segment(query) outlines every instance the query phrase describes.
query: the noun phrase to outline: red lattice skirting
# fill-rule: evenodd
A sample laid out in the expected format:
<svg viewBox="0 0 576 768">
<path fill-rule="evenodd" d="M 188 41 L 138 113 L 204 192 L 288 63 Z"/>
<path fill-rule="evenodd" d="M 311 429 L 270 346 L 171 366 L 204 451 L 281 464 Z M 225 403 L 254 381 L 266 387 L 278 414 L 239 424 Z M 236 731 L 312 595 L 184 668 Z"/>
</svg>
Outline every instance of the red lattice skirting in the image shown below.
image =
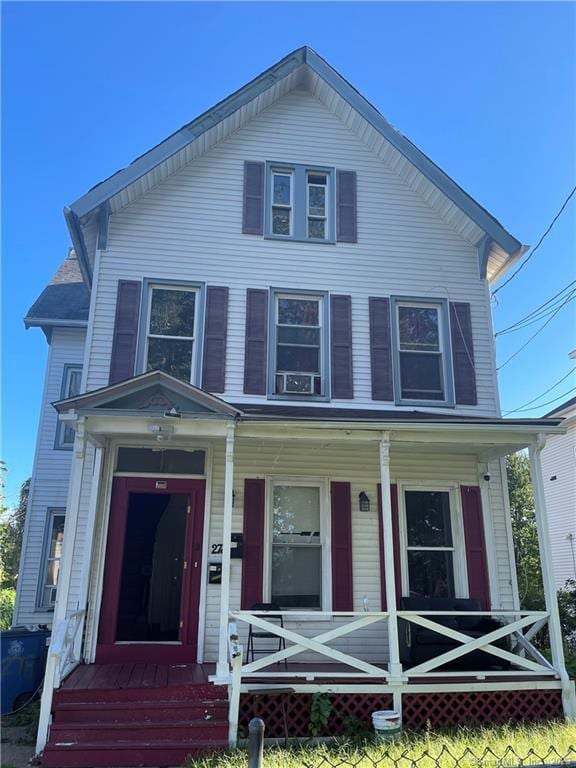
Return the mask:
<svg viewBox="0 0 576 768">
<path fill-rule="evenodd" d="M 445 728 L 460 725 L 501 724 L 509 722 L 530 722 L 562 717 L 562 703 L 560 690 L 542 690 L 419 693 L 403 694 L 403 726 L 408 729 L 419 730 L 428 726 Z M 308 737 L 312 694 L 291 693 L 270 696 L 263 694 L 242 694 L 240 708 L 240 727 L 246 734 L 249 721 L 254 717 L 260 717 L 266 722 L 266 738 L 283 738 L 285 734 L 282 701 L 285 708 L 288 737 Z M 332 736 L 344 733 L 347 721 L 352 720 L 371 730 L 371 713 L 378 710 L 391 709 L 393 704 L 392 695 L 388 694 L 380 695 L 356 693 L 352 694 L 330 694 L 332 712 L 325 733 L 320 735 Z"/>
</svg>

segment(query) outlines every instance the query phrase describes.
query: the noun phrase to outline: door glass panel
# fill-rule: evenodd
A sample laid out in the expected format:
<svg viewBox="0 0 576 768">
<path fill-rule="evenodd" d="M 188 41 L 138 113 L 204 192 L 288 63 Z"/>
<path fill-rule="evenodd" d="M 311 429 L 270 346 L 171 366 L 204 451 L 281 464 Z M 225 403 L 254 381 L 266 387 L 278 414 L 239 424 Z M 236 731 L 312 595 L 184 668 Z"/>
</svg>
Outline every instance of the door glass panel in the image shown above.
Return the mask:
<svg viewBox="0 0 576 768">
<path fill-rule="evenodd" d="M 120 588 L 116 640 L 121 641 L 147 642 L 174 641 L 179 640 L 184 551 L 188 498 L 186 494 L 131 493 L 129 498 Z"/>
</svg>

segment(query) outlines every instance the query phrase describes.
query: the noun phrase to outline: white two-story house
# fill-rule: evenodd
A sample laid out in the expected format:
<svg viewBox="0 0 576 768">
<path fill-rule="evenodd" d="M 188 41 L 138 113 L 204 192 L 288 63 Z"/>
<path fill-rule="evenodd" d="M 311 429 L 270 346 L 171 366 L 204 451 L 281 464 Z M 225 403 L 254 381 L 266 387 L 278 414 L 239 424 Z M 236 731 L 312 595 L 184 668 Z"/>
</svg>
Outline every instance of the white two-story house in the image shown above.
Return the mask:
<svg viewBox="0 0 576 768">
<path fill-rule="evenodd" d="M 254 713 L 264 715 L 269 736 L 307 736 L 311 695 L 330 690 L 333 734 L 350 715 L 366 722 L 374 709 L 399 709 L 407 727 L 576 715 L 574 688 L 565 672 L 543 501 L 540 454 L 548 434 L 560 432 L 559 419 L 501 419 L 490 308 L 490 289 L 526 248 L 401 133 L 319 55 L 305 46 L 292 53 L 65 209 L 74 251 L 25 319 L 46 332 L 50 350 L 15 621 L 53 625 L 37 744 L 46 766 L 176 764 L 188 753 L 231 743 Z M 545 612 L 520 611 L 503 457 L 526 446 L 531 453 L 547 599 Z M 553 660 L 548 662 L 530 641 L 548 626 Z"/>
</svg>

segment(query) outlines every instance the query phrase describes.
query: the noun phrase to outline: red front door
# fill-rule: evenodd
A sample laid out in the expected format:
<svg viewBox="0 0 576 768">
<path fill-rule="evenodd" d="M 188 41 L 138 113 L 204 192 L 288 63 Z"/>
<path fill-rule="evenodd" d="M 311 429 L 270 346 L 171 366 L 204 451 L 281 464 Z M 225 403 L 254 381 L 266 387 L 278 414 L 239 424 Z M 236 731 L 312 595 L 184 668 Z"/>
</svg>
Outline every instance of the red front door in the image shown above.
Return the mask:
<svg viewBox="0 0 576 768">
<path fill-rule="evenodd" d="M 205 488 L 205 480 L 161 479 L 118 477 L 113 482 L 96 662 L 196 662 L 197 652 L 200 585 L 202 569 L 202 546 Z"/>
</svg>

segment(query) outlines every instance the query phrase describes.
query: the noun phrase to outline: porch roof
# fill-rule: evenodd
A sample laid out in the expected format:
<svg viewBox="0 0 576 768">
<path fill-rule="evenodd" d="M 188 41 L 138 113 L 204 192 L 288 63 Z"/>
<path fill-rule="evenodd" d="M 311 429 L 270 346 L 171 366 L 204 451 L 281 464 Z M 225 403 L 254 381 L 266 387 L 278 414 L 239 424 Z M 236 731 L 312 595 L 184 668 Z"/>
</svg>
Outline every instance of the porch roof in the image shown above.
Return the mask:
<svg viewBox="0 0 576 768">
<path fill-rule="evenodd" d="M 244 421 L 303 421 L 388 423 L 456 424 L 476 426 L 483 425 L 512 427 L 523 426 L 533 427 L 537 429 L 555 427 L 561 424 L 562 418 L 521 419 L 491 418 L 441 413 L 436 413 L 414 410 L 405 411 L 395 410 L 324 407 L 292 405 L 235 403 L 235 407 L 241 412 L 240 419 Z"/>
</svg>

